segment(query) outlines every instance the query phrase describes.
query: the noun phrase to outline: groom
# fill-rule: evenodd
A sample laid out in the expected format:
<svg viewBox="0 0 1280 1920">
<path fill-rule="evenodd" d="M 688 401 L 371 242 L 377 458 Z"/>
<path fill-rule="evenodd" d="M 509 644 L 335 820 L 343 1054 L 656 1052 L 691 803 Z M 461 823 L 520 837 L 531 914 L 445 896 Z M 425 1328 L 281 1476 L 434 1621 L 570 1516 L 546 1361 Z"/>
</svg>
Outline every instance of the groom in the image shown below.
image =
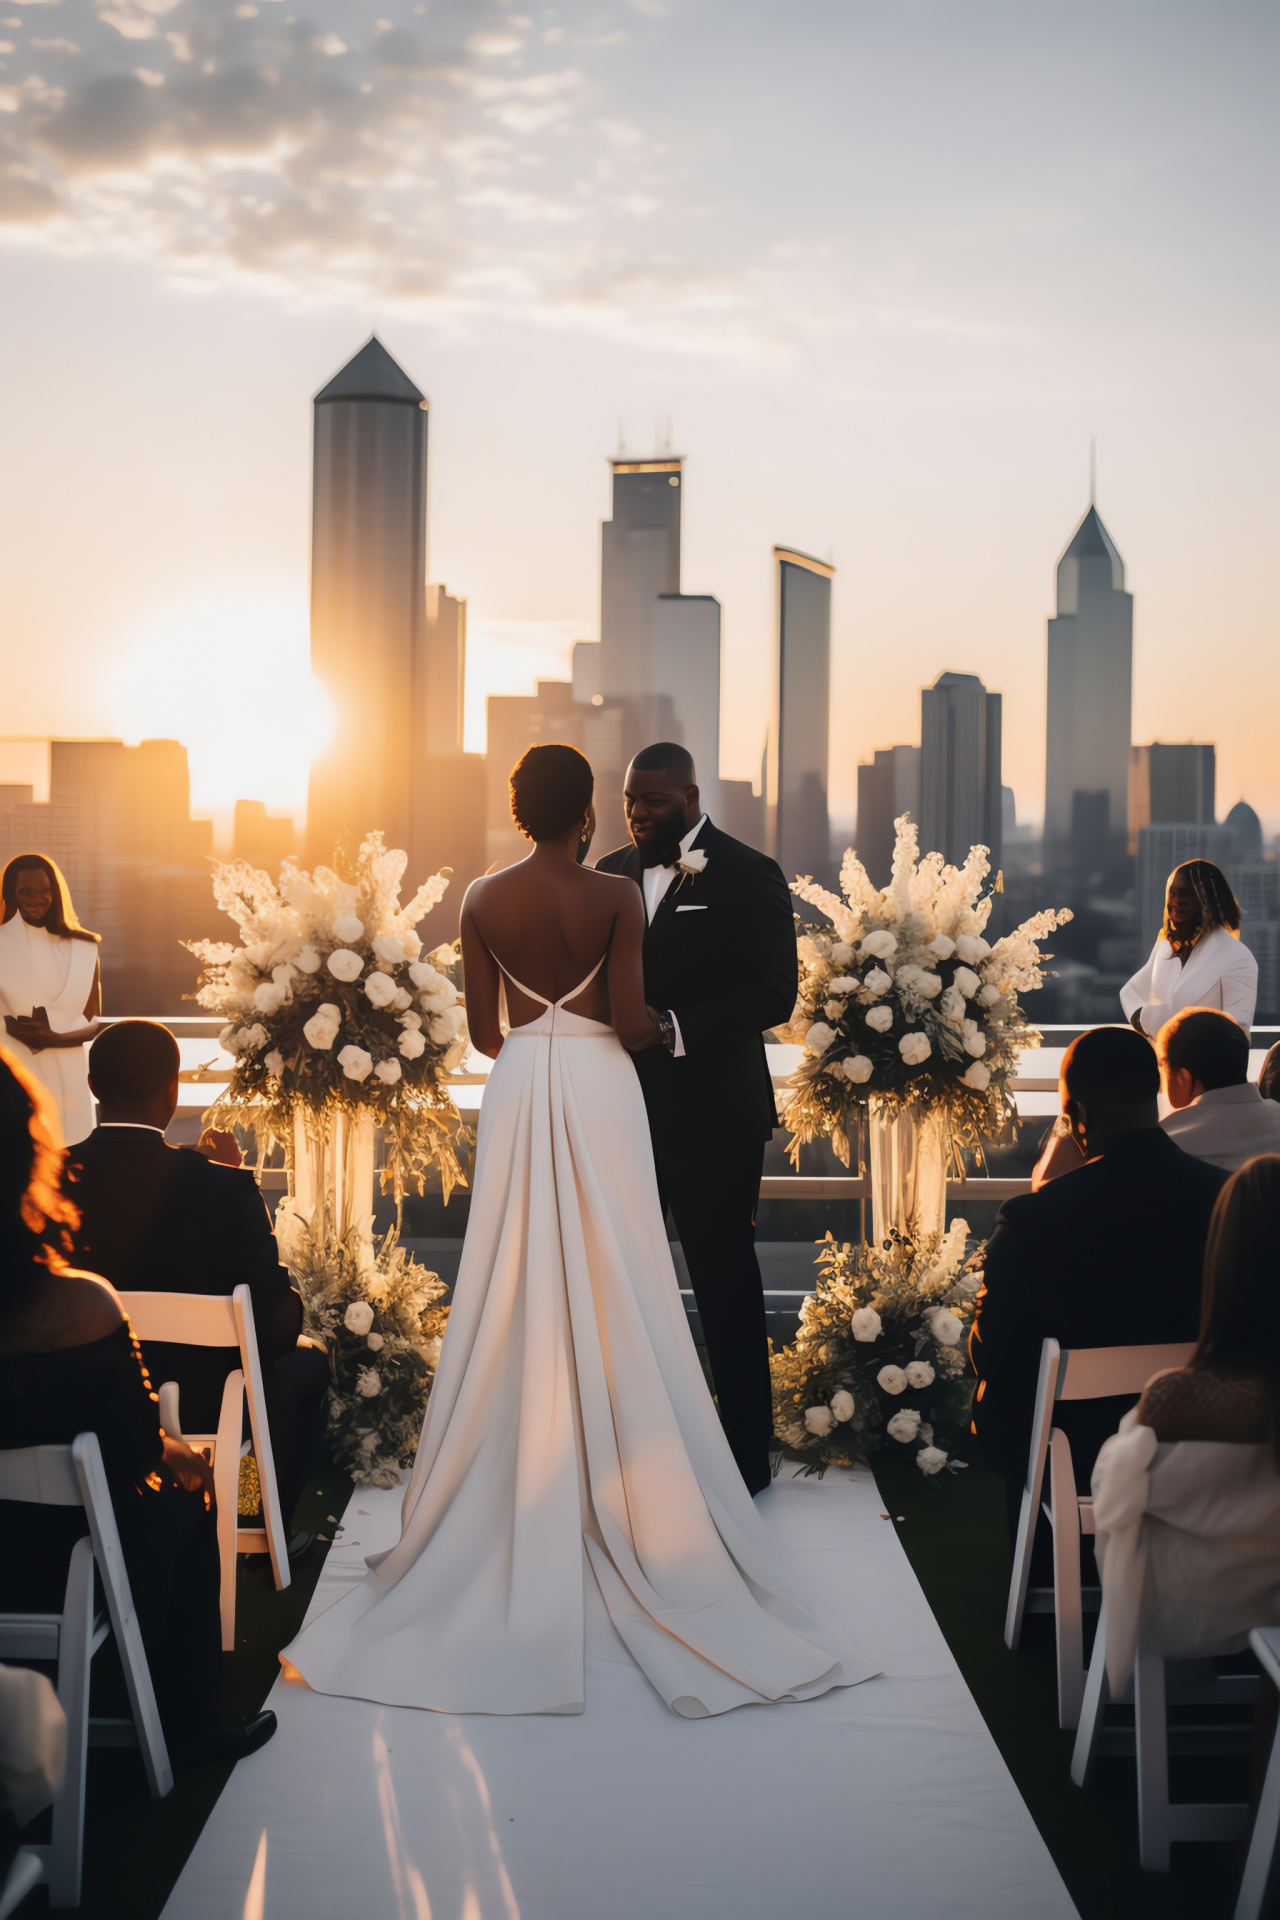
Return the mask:
<svg viewBox="0 0 1280 1920">
<path fill-rule="evenodd" d="M 674 1217 L 697 1305 L 726 1434 L 749 1491 L 756 1493 L 770 1481 L 771 1390 L 762 1281 L 755 1250 L 755 1215 L 766 1143 L 778 1123 L 762 1032 L 791 1018 L 797 994 L 797 957 L 791 901 L 782 873 L 773 861 L 719 831 L 702 812 L 693 759 L 682 746 L 662 742 L 638 752 L 627 771 L 623 802 L 633 844 L 602 857 L 597 869 L 634 878 L 644 894 L 647 924 L 644 946 L 644 990 L 663 1027 L 663 1043 L 634 1056 L 645 1098 L 661 1195 Z"/>
</svg>

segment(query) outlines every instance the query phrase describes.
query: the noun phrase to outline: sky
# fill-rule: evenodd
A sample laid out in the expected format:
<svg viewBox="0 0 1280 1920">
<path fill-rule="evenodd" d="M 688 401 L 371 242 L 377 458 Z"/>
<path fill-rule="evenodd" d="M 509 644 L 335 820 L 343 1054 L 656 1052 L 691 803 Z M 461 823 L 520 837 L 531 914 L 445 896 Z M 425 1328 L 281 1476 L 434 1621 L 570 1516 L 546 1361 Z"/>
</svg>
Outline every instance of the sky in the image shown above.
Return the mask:
<svg viewBox="0 0 1280 1920">
<path fill-rule="evenodd" d="M 565 673 L 570 643 L 597 634 L 600 520 L 609 513 L 608 455 L 672 443 L 686 458 L 683 587 L 724 603 L 723 773 L 757 769 L 767 700 L 775 541 L 834 559 L 832 805 L 850 820 L 859 759 L 919 732 L 919 689 L 946 669 L 976 672 L 1004 695 L 1004 775 L 1026 820 L 1043 812 L 1045 640 L 1057 560 L 1088 504 L 1089 442 L 1097 437 L 1097 500 L 1135 593 L 1134 739 L 1214 739 L 1220 813 L 1243 795 L 1280 828 L 1280 756 L 1276 755 L 1276 8 L 1243 0 L 1039 4 L 1037 0 L 584 0 L 554 7 L 403 0 L 244 0 L 0 0 L 0 605 L 5 633 L 3 733 L 175 734 L 191 746 L 194 804 L 225 809 L 239 794 L 298 809 L 324 710 L 306 670 L 311 397 L 375 330 L 430 398 L 430 573 L 469 601 L 468 746 L 483 746 L 483 696 Z M 0 747 L 0 778 L 29 778 L 30 749 Z"/>
</svg>

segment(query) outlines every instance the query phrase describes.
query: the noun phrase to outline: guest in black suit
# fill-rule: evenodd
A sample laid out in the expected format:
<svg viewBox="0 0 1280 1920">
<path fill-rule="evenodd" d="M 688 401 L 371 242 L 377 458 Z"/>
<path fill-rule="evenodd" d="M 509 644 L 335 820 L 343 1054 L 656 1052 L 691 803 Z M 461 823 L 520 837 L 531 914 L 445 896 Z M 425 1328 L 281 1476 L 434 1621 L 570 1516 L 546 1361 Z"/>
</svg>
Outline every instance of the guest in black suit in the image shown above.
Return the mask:
<svg viewBox="0 0 1280 1920">
<path fill-rule="evenodd" d="M 986 1249 L 985 1271 L 970 1339 L 970 1354 L 978 1379 L 972 1425 L 987 1457 L 1007 1478 L 1011 1530 L 1015 1528 L 1026 1474 L 1042 1340 L 1054 1336 L 1064 1349 L 1195 1341 L 1199 1335 L 1205 1246 L 1214 1203 L 1228 1175 L 1179 1149 L 1158 1124 L 1159 1067 L 1150 1042 L 1125 1028 L 1102 1028 L 1076 1038 L 1064 1057 L 1061 1079 L 1063 1111 L 1086 1162 L 1039 1189 L 1004 1203 Z M 1070 1438 L 1079 1491 L 1087 1491 L 1097 1452 L 1136 1397 L 1061 1404 L 1054 1419 Z"/>
<path fill-rule="evenodd" d="M 770 1480 L 771 1394 L 762 1281 L 755 1249 L 755 1214 L 766 1143 L 778 1122 L 762 1033 L 792 1017 L 797 993 L 796 941 L 791 901 L 782 872 L 773 861 L 716 829 L 702 811 L 692 758 L 683 747 L 664 742 L 638 753 L 628 770 L 623 800 L 633 844 L 602 857 L 598 869 L 632 877 L 644 893 L 648 926 L 644 944 L 645 992 L 664 1026 L 664 1043 L 634 1056 L 648 1112 L 661 1196 L 671 1210 L 689 1270 L 725 1431 L 749 1490 L 758 1492 Z"/>
<path fill-rule="evenodd" d="M 328 1363 L 322 1351 L 296 1345 L 302 1325 L 302 1302 L 279 1258 L 269 1214 L 251 1172 L 215 1162 L 202 1151 L 170 1146 L 163 1137 L 177 1106 L 179 1050 L 167 1027 L 131 1019 L 111 1025 L 90 1048 L 90 1083 L 99 1107 L 98 1126 L 69 1152 L 68 1189 L 81 1217 L 74 1244 L 78 1259 L 122 1290 L 228 1294 L 242 1282 L 250 1287 L 280 1499 L 287 1526 L 319 1451 L 327 1419 Z M 236 1349 L 204 1349 L 148 1341 L 143 1354 L 153 1382 L 177 1381 L 183 1430 L 208 1433 L 217 1427 L 225 1378 L 240 1363 Z M 300 1535 L 290 1542 L 291 1555 L 304 1551 L 312 1536 Z"/>
</svg>

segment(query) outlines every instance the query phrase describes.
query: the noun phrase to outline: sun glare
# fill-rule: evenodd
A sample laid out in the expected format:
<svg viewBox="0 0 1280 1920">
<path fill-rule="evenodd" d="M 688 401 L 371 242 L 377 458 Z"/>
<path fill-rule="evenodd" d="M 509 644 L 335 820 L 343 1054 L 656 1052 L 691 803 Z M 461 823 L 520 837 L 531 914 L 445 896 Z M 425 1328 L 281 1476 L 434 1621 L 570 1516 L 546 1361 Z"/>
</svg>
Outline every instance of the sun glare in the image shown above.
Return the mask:
<svg viewBox="0 0 1280 1920">
<path fill-rule="evenodd" d="M 141 633 L 113 672 L 116 729 L 130 742 L 153 737 L 179 738 L 189 749 L 192 808 L 226 810 L 239 798 L 253 798 L 300 818 L 305 808 L 310 762 L 328 738 L 332 720 L 327 701 L 310 672 L 307 606 L 304 597 L 281 590 L 246 590 L 203 598 L 169 611 Z"/>
</svg>

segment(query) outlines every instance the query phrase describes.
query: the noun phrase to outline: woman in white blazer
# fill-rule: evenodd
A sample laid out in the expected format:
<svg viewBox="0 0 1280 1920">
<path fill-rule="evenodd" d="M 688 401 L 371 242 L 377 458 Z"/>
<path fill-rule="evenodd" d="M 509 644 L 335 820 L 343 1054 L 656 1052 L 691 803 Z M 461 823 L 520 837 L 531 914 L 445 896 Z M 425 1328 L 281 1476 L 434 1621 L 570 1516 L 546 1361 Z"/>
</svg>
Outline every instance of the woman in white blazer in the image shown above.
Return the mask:
<svg viewBox="0 0 1280 1920">
<path fill-rule="evenodd" d="M 1146 964 L 1122 989 L 1119 1000 L 1134 1029 L 1152 1038 L 1175 1012 L 1187 1007 L 1220 1008 L 1247 1030 L 1251 1027 L 1256 1006 L 1258 969 L 1254 956 L 1239 939 L 1240 910 L 1222 871 L 1209 860 L 1197 859 L 1181 864 L 1168 878 L 1163 927 Z"/>
</svg>

